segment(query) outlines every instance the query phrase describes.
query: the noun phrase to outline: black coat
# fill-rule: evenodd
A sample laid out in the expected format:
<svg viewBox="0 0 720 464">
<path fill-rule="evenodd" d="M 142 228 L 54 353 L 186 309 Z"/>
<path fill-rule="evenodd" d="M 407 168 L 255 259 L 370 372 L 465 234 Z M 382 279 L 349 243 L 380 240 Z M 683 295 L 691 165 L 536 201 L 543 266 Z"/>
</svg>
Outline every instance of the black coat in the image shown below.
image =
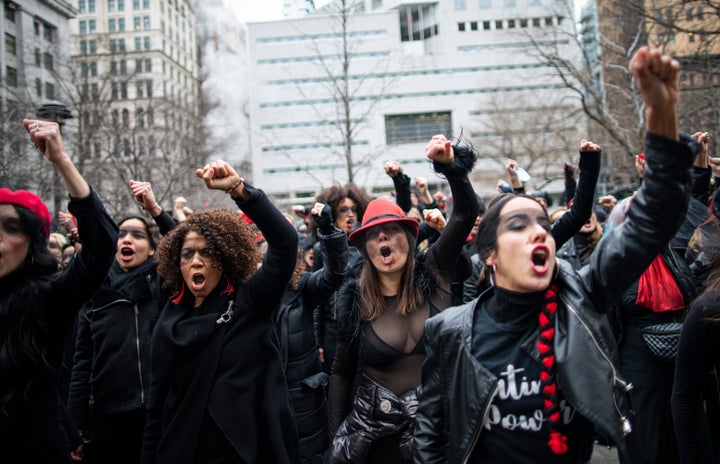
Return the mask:
<svg viewBox="0 0 720 464">
<path fill-rule="evenodd" d="M 260 190 L 245 186 L 251 194 L 250 199 L 236 202 L 261 230 L 269 245 L 262 267 L 245 283 L 221 283 L 199 308 L 193 309 L 193 298 L 188 290 L 178 304 L 169 301 L 156 324 L 152 345 L 151 394 L 144 441 L 142 463 L 192 464 L 198 443 L 206 446 L 213 440 L 232 448 L 231 452 L 247 463 L 298 463 L 298 441 L 272 319 L 294 269 L 297 252 L 297 233 Z"/>
<path fill-rule="evenodd" d="M 122 285 L 110 277 L 79 313 L 78 330 L 68 403 L 68 408 L 78 428 L 84 432 L 93 427 L 89 420 L 91 394 L 94 402 L 94 413 L 104 415 L 122 413 L 145 408 L 150 386 L 150 342 L 153 329 L 164 303 L 161 298 L 155 264 L 150 260 L 129 272 L 126 277 L 115 262 L 112 271 L 123 280 Z"/>
<path fill-rule="evenodd" d="M 576 272 L 568 262 L 560 261 L 559 275 L 555 278 L 559 291 L 559 307 L 555 323 L 554 347 L 559 388 L 570 404 L 619 446 L 619 451 L 624 454 L 623 438 L 628 417 L 627 385 L 620 377 L 614 364 L 618 352 L 616 340 L 605 312 L 624 289 L 637 279 L 673 236 L 683 219 L 690 191 L 690 166 L 694 153 L 687 144 L 648 134 L 645 152 L 649 158 L 645 181 L 634 200 L 627 220 L 601 241 L 593 254 L 589 265 Z M 471 351 L 472 330 L 475 311 L 481 306 L 481 301 L 492 296 L 492 290 L 488 290 L 478 299 L 459 307 L 449 309 L 425 323 L 428 356 L 423 367 L 423 393 L 417 413 L 415 435 L 415 463 L 447 462 L 452 463 L 466 462 L 482 430 L 483 420 L 497 390 L 498 378 L 476 360 Z M 534 338 L 522 347 L 536 359 L 540 358 Z"/>
<path fill-rule="evenodd" d="M 12 419 L 0 415 L 0 448 L 2 452 L 2 462 L 15 463 L 69 463 L 71 447 L 68 437 L 72 423 L 58 393 L 58 374 L 67 338 L 79 309 L 102 283 L 113 260 L 117 237 L 117 228 L 94 192 L 88 198 L 70 200 L 68 209 L 77 219 L 79 233 L 83 241 L 83 249 L 65 271 L 49 278 L 39 279 L 9 275 L 0 281 L 0 306 L 4 306 L 10 293 L 25 296 L 27 310 L 36 313 L 38 324 L 31 329 L 37 331 L 38 339 L 45 350 L 49 366 L 31 367 L 32 380 L 28 382 L 21 378 L 0 373 L 0 394 L 4 396 L 10 390 L 19 390 L 27 388 L 27 399 L 14 407 Z M 12 324 L 0 319 L 0 334 Z M 0 314 L 7 314 L 0 309 Z"/>
<path fill-rule="evenodd" d="M 328 376 L 322 369 L 318 353 L 313 324 L 313 310 L 318 304 L 328 299 L 343 282 L 347 270 L 348 254 L 347 234 L 338 229 L 330 235 L 325 235 L 318 231 L 325 264 L 322 269 L 304 275 L 298 288 L 286 293 L 275 317 L 276 329 L 279 337 L 281 353 L 289 392 L 297 424 L 302 463 L 322 463 L 322 456 L 327 448 L 329 440 L 326 395 Z"/>
</svg>

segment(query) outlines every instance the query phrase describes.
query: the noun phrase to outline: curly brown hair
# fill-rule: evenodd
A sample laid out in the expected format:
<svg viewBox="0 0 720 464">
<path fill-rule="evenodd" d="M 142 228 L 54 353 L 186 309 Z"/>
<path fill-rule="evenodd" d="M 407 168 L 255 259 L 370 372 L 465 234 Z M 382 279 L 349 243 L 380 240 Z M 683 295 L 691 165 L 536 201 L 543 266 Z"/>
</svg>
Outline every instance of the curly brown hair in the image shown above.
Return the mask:
<svg viewBox="0 0 720 464">
<path fill-rule="evenodd" d="M 221 269 L 224 275 L 228 277 L 233 283 L 242 283 L 248 280 L 254 273 L 260 260 L 260 255 L 254 243 L 254 235 L 249 226 L 238 218 L 237 214 L 223 209 L 217 209 L 201 212 L 196 212 L 189 216 L 187 221 L 181 223 L 168 234 L 162 238 L 156 254 L 156 260 L 158 264 L 157 272 L 163 281 L 163 287 L 173 290 L 180 290 L 184 283 L 180 268 L 180 256 L 182 247 L 188 232 L 194 232 L 203 236 L 212 255 L 213 265 Z"/>
<path fill-rule="evenodd" d="M 358 209 L 357 216 L 358 222 L 361 222 L 365 211 L 372 198 L 365 190 L 352 183 L 348 183 L 342 186 L 334 185 L 324 189 L 317 194 L 315 198 L 316 202 L 324 203 L 329 205 L 332 211 L 333 218 L 336 219 L 339 215 L 338 208 L 343 199 L 350 198 L 356 205 Z M 309 231 L 312 235 L 316 235 L 317 225 L 313 219 L 309 224 Z"/>
</svg>

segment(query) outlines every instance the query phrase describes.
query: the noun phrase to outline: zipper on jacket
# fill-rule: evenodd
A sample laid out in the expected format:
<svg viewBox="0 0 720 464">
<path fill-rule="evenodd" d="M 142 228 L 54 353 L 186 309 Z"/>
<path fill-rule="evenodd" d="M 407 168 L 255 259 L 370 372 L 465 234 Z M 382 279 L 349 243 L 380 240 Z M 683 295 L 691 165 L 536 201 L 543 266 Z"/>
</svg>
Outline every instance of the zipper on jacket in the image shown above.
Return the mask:
<svg viewBox="0 0 720 464">
<path fill-rule="evenodd" d="M 141 390 L 140 400 L 143 407 L 145 403 L 144 400 L 144 386 L 142 374 L 142 365 L 140 349 L 139 328 L 139 324 L 138 320 L 139 314 L 137 303 L 134 306 L 134 314 L 136 346 L 137 360 L 139 379 Z"/>
<path fill-rule="evenodd" d="M 601 348 L 593 332 L 589 328 L 579 315 L 573 306 L 568 303 L 562 296 L 558 295 L 568 309 L 573 313 L 576 318 L 582 325 L 585 329 L 593 343 L 602 356 L 611 368 L 613 377 L 613 383 L 622 386 L 626 392 L 631 390 L 633 387 L 632 383 L 625 382 L 625 381 L 618 377 L 616 368 L 605 352 Z M 617 400 L 614 394 L 612 394 L 613 404 L 620 418 L 622 429 L 624 434 L 628 434 L 632 429 L 629 420 L 623 413 L 617 402 Z"/>
<path fill-rule="evenodd" d="M 498 394 L 500 386 L 499 381 L 496 381 L 495 384 L 494 389 L 491 395 L 483 412 L 481 422 L 475 433 L 474 437 L 471 443 L 471 445 L 468 449 L 462 461 L 463 464 L 467 464 L 468 461 L 471 456 L 479 438 L 482 429 L 488 417 L 492 403 L 496 395 Z"/>
</svg>

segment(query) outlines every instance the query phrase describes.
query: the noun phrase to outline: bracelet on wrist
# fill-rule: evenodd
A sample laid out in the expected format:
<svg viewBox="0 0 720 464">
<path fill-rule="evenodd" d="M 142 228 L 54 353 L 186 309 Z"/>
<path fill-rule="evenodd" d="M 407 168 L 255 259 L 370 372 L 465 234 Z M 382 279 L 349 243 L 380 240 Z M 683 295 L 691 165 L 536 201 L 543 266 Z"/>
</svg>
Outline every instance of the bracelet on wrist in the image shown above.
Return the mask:
<svg viewBox="0 0 720 464">
<path fill-rule="evenodd" d="M 228 190 L 226 192 L 227 194 L 231 194 L 234 190 L 242 184 L 244 180 L 241 178 L 240 177 L 239 181 Z"/>
</svg>

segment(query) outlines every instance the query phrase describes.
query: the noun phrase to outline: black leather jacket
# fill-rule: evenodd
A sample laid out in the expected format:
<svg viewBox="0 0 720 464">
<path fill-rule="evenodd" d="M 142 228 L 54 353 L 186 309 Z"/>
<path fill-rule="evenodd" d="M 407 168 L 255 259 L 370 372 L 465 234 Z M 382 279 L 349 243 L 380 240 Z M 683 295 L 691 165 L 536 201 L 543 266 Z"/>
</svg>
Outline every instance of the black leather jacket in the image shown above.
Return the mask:
<svg viewBox="0 0 720 464">
<path fill-rule="evenodd" d="M 90 417 L 91 395 L 94 405 L 94 412 L 105 415 L 144 409 L 149 391 L 150 365 L 150 343 L 152 332 L 163 304 L 163 299 L 154 265 L 146 266 L 120 288 L 113 288 L 108 280 L 79 313 L 77 338 L 68 404 L 68 408 L 78 428 L 84 432 L 91 428 Z"/>
<path fill-rule="evenodd" d="M 568 262 L 559 261 L 559 273 L 555 280 L 559 290 L 560 308 L 557 312 L 554 342 L 558 383 L 565 398 L 601 432 L 610 437 L 624 454 L 623 435 L 627 431 L 629 412 L 626 400 L 628 384 L 620 378 L 613 362 L 617 354 L 617 344 L 605 312 L 625 288 L 635 281 L 671 238 L 684 217 L 690 190 L 690 167 L 696 146 L 648 134 L 645 153 L 649 160 L 646 178 L 634 201 L 627 220 L 599 243 L 589 265 L 576 272 Z M 415 438 L 415 463 L 447 462 L 458 463 L 467 461 L 481 432 L 484 419 L 497 392 L 498 378 L 480 364 L 471 351 L 472 329 L 476 308 L 494 292 L 491 288 L 474 301 L 448 310 L 428 320 L 425 327 L 427 358 L 423 367 L 422 395 L 416 419 Z M 525 348 L 539 360 L 537 349 L 531 341 Z"/>
</svg>

